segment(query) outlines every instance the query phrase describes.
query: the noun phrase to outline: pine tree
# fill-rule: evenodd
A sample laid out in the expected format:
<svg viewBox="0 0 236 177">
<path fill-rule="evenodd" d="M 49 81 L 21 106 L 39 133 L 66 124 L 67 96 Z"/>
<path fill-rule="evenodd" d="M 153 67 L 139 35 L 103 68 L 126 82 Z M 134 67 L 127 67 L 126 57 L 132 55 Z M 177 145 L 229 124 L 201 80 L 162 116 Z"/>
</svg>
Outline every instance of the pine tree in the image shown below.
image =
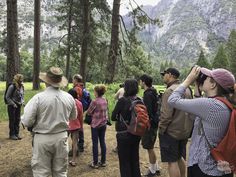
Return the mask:
<svg viewBox="0 0 236 177">
<path fill-rule="evenodd" d="M 169 67 L 169 63 L 166 59 L 164 65 L 165 70 L 166 69 L 170 68 Z"/>
<path fill-rule="evenodd" d="M 230 69 L 235 76 L 236 74 L 236 30 L 232 30 L 229 37 L 227 44 L 227 51 L 229 59 Z"/>
<path fill-rule="evenodd" d="M 173 67 L 174 65 L 172 60 L 170 60 L 169 63 L 169 67 Z"/>
<path fill-rule="evenodd" d="M 198 61 L 197 61 L 196 65 L 202 66 L 200 67 L 210 68 L 210 65 L 205 57 L 204 52 L 201 50 Z"/>
<path fill-rule="evenodd" d="M 41 5 L 41 0 L 35 0 L 34 3 L 34 13 L 35 11 L 34 18 L 34 56 L 33 73 L 33 89 L 35 90 L 39 90 L 40 86 L 39 74 L 40 70 L 40 21 Z"/>
<path fill-rule="evenodd" d="M 160 67 L 160 72 L 162 72 L 166 69 L 164 64 L 163 63 L 162 61 Z"/>
<path fill-rule="evenodd" d="M 7 0 L 7 67 L 6 78 L 7 84 L 11 82 L 15 74 L 19 73 L 20 69 L 20 59 L 19 55 L 18 38 L 18 30 L 17 11 L 17 0 Z"/>
<path fill-rule="evenodd" d="M 223 68 L 228 69 L 229 65 L 228 58 L 227 56 L 223 45 L 220 45 L 220 47 L 218 49 L 217 55 L 215 57 L 213 61 L 212 67 L 215 68 Z"/>
</svg>

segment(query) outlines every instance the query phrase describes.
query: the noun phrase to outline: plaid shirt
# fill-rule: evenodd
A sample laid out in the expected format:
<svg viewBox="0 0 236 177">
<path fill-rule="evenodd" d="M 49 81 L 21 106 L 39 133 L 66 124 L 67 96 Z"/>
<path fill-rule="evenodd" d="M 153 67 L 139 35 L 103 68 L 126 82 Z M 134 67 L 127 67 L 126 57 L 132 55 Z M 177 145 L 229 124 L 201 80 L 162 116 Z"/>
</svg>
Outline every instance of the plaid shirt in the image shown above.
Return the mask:
<svg viewBox="0 0 236 177">
<path fill-rule="evenodd" d="M 92 101 L 87 111 L 87 114 L 92 115 L 92 118 L 91 127 L 94 128 L 100 127 L 106 125 L 108 118 L 108 105 L 106 99 L 102 97 L 97 97 L 96 99 Z"/>
</svg>

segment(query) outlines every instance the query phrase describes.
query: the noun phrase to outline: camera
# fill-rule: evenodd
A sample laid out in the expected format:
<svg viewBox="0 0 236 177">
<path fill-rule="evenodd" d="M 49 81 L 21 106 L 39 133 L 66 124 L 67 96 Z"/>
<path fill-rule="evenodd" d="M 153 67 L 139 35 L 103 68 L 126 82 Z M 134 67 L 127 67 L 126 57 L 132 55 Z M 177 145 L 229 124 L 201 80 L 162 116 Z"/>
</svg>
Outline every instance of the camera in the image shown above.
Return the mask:
<svg viewBox="0 0 236 177">
<path fill-rule="evenodd" d="M 198 78 L 197 77 L 196 81 L 198 85 L 203 85 L 204 81 L 206 80 L 207 76 L 201 72 L 200 71 Z"/>
</svg>

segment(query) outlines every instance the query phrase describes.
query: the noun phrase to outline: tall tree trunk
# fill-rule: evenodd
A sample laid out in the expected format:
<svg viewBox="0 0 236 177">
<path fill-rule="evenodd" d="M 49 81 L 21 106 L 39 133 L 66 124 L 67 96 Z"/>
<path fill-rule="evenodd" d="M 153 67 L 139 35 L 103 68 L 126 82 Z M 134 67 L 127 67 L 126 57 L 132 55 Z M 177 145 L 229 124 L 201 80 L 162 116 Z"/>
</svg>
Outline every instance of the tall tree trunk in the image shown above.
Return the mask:
<svg viewBox="0 0 236 177">
<path fill-rule="evenodd" d="M 35 10 L 34 19 L 34 58 L 33 75 L 33 90 L 38 90 L 40 87 L 39 75 L 40 65 L 40 7 L 40 1 L 42 0 L 35 0 L 34 3 L 34 12 Z"/>
<path fill-rule="evenodd" d="M 81 52 L 80 67 L 80 74 L 83 78 L 84 82 L 86 82 L 86 70 L 88 54 L 88 47 L 90 32 L 90 4 L 89 0 L 81 0 L 83 18 L 83 32 L 81 48 Z"/>
<path fill-rule="evenodd" d="M 20 62 L 18 44 L 18 32 L 17 13 L 17 0 L 7 0 L 7 72 L 6 70 L 7 75 L 6 76 L 7 84 L 11 82 L 15 74 L 19 73 L 20 69 Z"/>
<path fill-rule="evenodd" d="M 72 12 L 73 0 L 69 0 L 69 5 L 68 20 L 68 29 L 67 44 L 67 49 L 66 53 L 67 51 L 66 58 L 66 78 L 69 79 L 70 75 L 69 77 L 70 64 L 70 60 L 71 44 L 71 30 L 72 16 Z"/>
<path fill-rule="evenodd" d="M 113 3 L 112 21 L 112 27 L 111 36 L 110 47 L 108 57 L 107 69 L 106 76 L 106 83 L 112 83 L 115 75 L 115 72 L 117 60 L 119 47 L 119 34 L 120 14 L 119 15 L 120 8 L 120 4 L 121 0 L 114 0 Z"/>
</svg>

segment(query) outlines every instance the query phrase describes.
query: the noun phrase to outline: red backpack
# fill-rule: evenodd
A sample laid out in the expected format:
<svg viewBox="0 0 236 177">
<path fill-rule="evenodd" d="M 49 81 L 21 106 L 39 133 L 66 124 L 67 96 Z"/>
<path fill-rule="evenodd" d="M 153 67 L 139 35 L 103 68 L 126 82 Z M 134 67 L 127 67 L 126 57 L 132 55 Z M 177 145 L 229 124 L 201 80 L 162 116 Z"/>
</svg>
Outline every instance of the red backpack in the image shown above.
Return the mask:
<svg viewBox="0 0 236 177">
<path fill-rule="evenodd" d="M 135 135 L 139 136 L 143 136 L 146 131 L 146 130 L 150 128 L 150 123 L 148 114 L 147 109 L 142 100 L 133 100 L 130 108 L 131 112 L 131 119 L 129 125 L 124 121 L 123 121 L 125 124 L 127 128 L 127 131 L 132 134 Z"/>
<path fill-rule="evenodd" d="M 217 162 L 222 161 L 228 162 L 232 172 L 236 173 L 236 110 L 230 102 L 226 99 L 222 97 L 216 97 L 217 100 L 219 100 L 225 104 L 232 111 L 230 120 L 229 127 L 225 136 L 224 137 L 216 147 L 212 148 L 211 149 L 211 153 L 213 157 Z"/>
</svg>

